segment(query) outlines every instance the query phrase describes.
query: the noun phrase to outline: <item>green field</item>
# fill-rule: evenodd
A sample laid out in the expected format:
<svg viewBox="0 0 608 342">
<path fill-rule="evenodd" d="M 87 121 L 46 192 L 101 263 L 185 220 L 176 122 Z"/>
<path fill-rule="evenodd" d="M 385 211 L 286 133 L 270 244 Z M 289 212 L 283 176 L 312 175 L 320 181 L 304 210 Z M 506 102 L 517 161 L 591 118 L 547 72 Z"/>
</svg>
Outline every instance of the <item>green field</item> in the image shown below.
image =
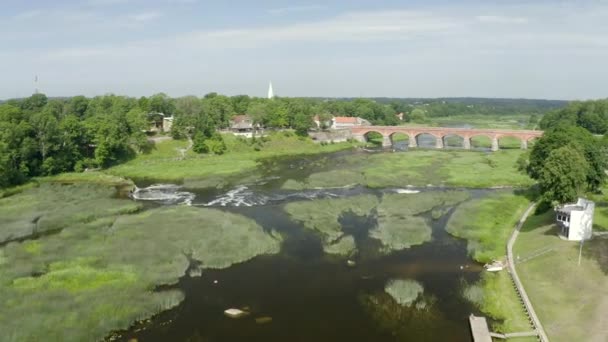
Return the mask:
<svg viewBox="0 0 608 342">
<path fill-rule="evenodd" d="M 135 159 L 109 169 L 105 172 L 117 176 L 141 180 L 145 179 L 178 182 L 186 180 L 198 180 L 206 178 L 212 180 L 205 185 L 219 184 L 230 177 L 245 173 L 256 172 L 259 160 L 273 157 L 328 153 L 351 148 L 355 145 L 348 143 L 340 143 L 323 145 L 315 143 L 311 139 L 297 137 L 290 132 L 273 134 L 264 142 L 259 145 L 253 145 L 230 134 L 223 135 L 228 151 L 222 155 L 198 155 L 190 149 L 182 160 L 179 150 L 187 146 L 189 142 L 173 140 L 157 143 L 150 153 L 138 155 Z"/>
<path fill-rule="evenodd" d="M 464 115 L 428 118 L 429 122 L 427 125 L 447 127 L 456 127 L 465 125 L 469 125 L 475 128 L 511 129 L 534 129 L 534 125 L 529 124 L 530 115 L 521 114 L 523 115 Z"/>
<path fill-rule="evenodd" d="M 608 314 L 608 239 L 598 237 L 585 243 L 580 266 L 578 265 L 579 243 L 564 241 L 557 236 L 553 212 L 549 211 L 545 214 L 529 217 L 522 230 L 514 247 L 514 255 L 522 261 L 516 265 L 521 279 L 549 338 L 553 341 L 604 341 L 608 333 L 608 322 L 605 318 Z"/>
</svg>

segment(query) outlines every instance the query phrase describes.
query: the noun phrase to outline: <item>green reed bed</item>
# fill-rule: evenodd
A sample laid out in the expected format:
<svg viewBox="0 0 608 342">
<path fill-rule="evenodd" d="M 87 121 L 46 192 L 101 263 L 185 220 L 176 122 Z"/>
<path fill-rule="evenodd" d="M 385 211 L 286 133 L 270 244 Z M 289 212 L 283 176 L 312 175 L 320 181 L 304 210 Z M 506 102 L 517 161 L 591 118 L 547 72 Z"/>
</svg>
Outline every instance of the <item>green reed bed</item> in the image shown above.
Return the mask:
<svg viewBox="0 0 608 342">
<path fill-rule="evenodd" d="M 129 200 L 114 198 L 116 192 L 115 188 L 91 184 L 64 185 L 53 183 L 43 183 L 37 187 L 29 188 L 18 194 L 0 199 L 0 243 L 30 236 L 43 234 L 50 231 L 56 231 L 77 223 L 89 222 L 102 217 L 137 212 L 142 206 Z"/>
<path fill-rule="evenodd" d="M 75 223 L 54 234 L 35 240 L 10 243 L 0 249 L 0 330 L 8 341 L 55 340 L 68 341 L 101 340 L 112 331 L 128 328 L 134 321 L 146 318 L 179 304 L 184 294 L 174 290 L 158 292 L 154 290 L 160 285 L 174 284 L 185 274 L 191 259 L 199 261 L 206 268 L 224 268 L 250 259 L 258 255 L 275 253 L 280 250 L 281 240 L 280 236 L 267 233 L 254 221 L 238 215 L 211 209 L 201 209 L 182 206 L 156 209 L 136 214 L 106 217 L 86 223 Z"/>
<path fill-rule="evenodd" d="M 283 189 L 299 189 L 325 187 L 339 187 L 353 185 L 360 185 L 374 188 L 414 186 L 425 186 L 430 184 L 436 186 L 456 186 L 478 188 L 506 186 L 515 187 L 526 187 L 534 183 L 528 176 L 517 169 L 516 161 L 523 151 L 517 150 L 503 150 L 496 152 L 461 151 L 447 150 L 413 150 L 407 152 L 397 153 L 358 154 L 344 157 L 339 170 L 326 171 L 313 173 L 303 181 L 288 180 L 283 184 Z"/>
<path fill-rule="evenodd" d="M 387 194 L 380 199 L 371 195 L 362 195 L 336 199 L 321 199 L 309 201 L 292 202 L 284 206 L 285 211 L 296 221 L 302 223 L 305 227 L 318 233 L 322 240 L 324 249 L 328 254 L 349 255 L 354 252 L 354 240 L 342 230 L 340 219 L 344 214 L 350 213 L 360 216 L 368 216 L 377 212 L 377 225 L 371 228 L 368 233 L 369 237 L 379 241 L 383 247 L 380 252 L 388 253 L 424 243 L 431 240 L 431 232 L 430 219 L 421 215 L 433 210 L 455 205 L 467 199 L 469 195 L 464 191 L 434 191 L 415 194 Z"/>
<path fill-rule="evenodd" d="M 412 246 L 421 244 L 431 240 L 431 234 L 432 230 L 430 224 L 429 219 L 420 215 L 437 209 L 455 205 L 465 200 L 470 196 L 466 191 L 434 191 L 410 195 L 404 194 L 392 194 L 384 195 L 381 203 L 378 207 L 378 226 L 371 230 L 369 236 L 380 241 L 387 251 L 392 251 L 406 249 Z"/>
</svg>

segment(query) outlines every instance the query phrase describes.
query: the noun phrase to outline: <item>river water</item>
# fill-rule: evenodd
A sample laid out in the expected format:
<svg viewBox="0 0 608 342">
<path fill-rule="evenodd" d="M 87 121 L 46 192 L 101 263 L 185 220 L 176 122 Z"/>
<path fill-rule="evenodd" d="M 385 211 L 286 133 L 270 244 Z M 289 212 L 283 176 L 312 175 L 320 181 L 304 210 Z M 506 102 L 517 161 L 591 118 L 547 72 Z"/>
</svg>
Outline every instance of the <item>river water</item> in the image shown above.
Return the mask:
<svg viewBox="0 0 608 342">
<path fill-rule="evenodd" d="M 138 324 L 122 334 L 121 340 L 127 341 L 134 338 L 140 341 L 471 341 L 467 315 L 479 311 L 462 296 L 463 283 L 471 284 L 479 279 L 481 267 L 468 257 L 465 241 L 450 236 L 445 230 L 451 211 L 432 221 L 432 241 L 384 256 L 364 257 L 366 248 L 377 241 L 367 238 L 367 233 L 375 224 L 375 217 L 344 214 L 340 220 L 343 230 L 353 235 L 361 252 L 354 259 L 356 266 L 349 266 L 344 258 L 332 257 L 324 253 L 319 237 L 291 219 L 282 207 L 287 202 L 322 198 L 337 198 L 363 194 L 381 196 L 386 193 L 401 193 L 405 196 L 415 196 L 418 191 L 438 191 L 426 188 L 370 189 L 359 187 L 297 191 L 280 190 L 280 186 L 286 178 L 301 179 L 314 171 L 314 160 L 322 156 L 280 160 L 264 171 L 262 179 L 246 184 L 234 183 L 223 189 L 190 189 L 174 185 L 155 185 L 139 183 L 140 189 L 134 196 L 151 207 L 166 205 L 190 205 L 196 207 L 211 207 L 244 215 L 257 221 L 264 229 L 280 231 L 285 238 L 280 254 L 259 257 L 223 270 L 203 270 L 199 277 L 184 276 L 175 287 L 185 292 L 185 301 L 175 309 L 161 313 L 150 321 Z M 413 279 L 424 287 L 424 295 L 432 304 L 427 309 L 403 308 L 395 311 L 381 303 L 369 305 L 390 279 Z M 252 315 L 239 319 L 224 317 L 224 309 L 233 308 L 246 308 Z M 353 152 L 341 152 L 327 158 L 330 162 L 324 169 L 335 167 L 331 162 Z M 474 198 L 483 196 L 492 190 L 468 190 Z M 254 319 L 271 316 L 271 321 L 261 324 Z"/>
</svg>

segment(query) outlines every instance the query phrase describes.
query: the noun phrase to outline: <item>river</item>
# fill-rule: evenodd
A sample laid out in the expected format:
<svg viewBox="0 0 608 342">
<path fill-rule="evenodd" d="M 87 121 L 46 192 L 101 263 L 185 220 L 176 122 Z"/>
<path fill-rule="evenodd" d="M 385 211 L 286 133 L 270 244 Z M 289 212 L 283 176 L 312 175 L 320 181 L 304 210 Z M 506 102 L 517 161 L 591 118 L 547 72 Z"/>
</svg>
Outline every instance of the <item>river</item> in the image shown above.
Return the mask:
<svg viewBox="0 0 608 342">
<path fill-rule="evenodd" d="M 281 253 L 270 256 L 261 256 L 223 270 L 203 270 L 199 277 L 184 276 L 173 288 L 182 289 L 186 299 L 176 308 L 162 313 L 149 321 L 136 324 L 128 331 L 122 332 L 119 340 L 161 341 L 471 341 L 467 318 L 469 314 L 478 310 L 462 296 L 463 283 L 471 284 L 479 279 L 481 268 L 467 254 L 466 242 L 449 235 L 445 229 L 451 210 L 432 220 L 426 215 L 432 227 L 432 238 L 430 242 L 386 255 L 365 254 L 377 241 L 369 238 L 366 233 L 376 225 L 375 215 L 363 216 L 345 213 L 340 219 L 343 230 L 354 236 L 360 253 L 350 258 L 357 264 L 348 266 L 345 258 L 325 255 L 319 236 L 292 219 L 283 209 L 285 203 L 323 198 L 342 198 L 364 194 L 381 197 L 390 193 L 400 193 L 404 196 L 417 196 L 419 192 L 445 190 L 428 188 L 372 189 L 357 187 L 295 191 L 280 189 L 286 178 L 302 179 L 315 170 L 314 162 L 322 156 L 282 159 L 262 171 L 263 177 L 254 182 L 243 184 L 236 182 L 221 189 L 193 189 L 172 185 L 154 185 L 144 182 L 137 182 L 141 190 L 134 196 L 150 207 L 173 205 L 189 205 L 195 207 L 211 207 L 243 215 L 253 219 L 266 230 L 276 230 L 284 236 Z M 373 296 L 384 292 L 385 286 L 390 279 L 410 279 L 422 284 L 428 308 L 400 308 L 394 312 Z M 224 316 L 224 309 L 243 308 L 252 313 L 248 317 L 233 319 Z M 335 160 L 354 152 L 340 152 L 326 159 L 323 170 L 340 167 Z M 466 190 L 473 197 L 484 196 L 492 190 Z"/>
</svg>

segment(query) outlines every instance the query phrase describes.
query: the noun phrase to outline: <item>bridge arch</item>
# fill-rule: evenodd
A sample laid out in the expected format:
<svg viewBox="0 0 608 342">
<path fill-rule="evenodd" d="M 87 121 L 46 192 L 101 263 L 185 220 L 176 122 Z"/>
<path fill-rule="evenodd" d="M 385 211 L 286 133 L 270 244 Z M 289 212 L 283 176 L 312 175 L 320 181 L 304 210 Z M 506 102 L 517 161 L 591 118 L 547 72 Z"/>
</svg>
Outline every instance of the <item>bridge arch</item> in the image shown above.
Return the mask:
<svg viewBox="0 0 608 342">
<path fill-rule="evenodd" d="M 443 148 L 443 142 L 442 135 L 429 131 L 417 131 L 412 134 L 417 146 L 423 148 Z"/>
<path fill-rule="evenodd" d="M 374 142 L 378 145 L 381 141 L 383 147 L 389 147 L 399 140 L 403 141 L 407 135 L 409 147 L 415 147 L 419 144 L 423 147 L 429 147 L 442 148 L 446 146 L 451 147 L 456 147 L 458 141 L 462 142 L 462 148 L 478 147 L 488 148 L 496 152 L 501 144 L 506 147 L 515 148 L 519 139 L 520 144 L 520 148 L 527 148 L 527 143 L 543 135 L 543 131 L 522 130 L 484 129 L 460 128 L 432 127 L 381 126 L 356 126 L 349 129 L 353 138 L 363 142 Z M 500 144 L 498 140 L 503 140 Z"/>
<path fill-rule="evenodd" d="M 378 130 L 369 130 L 362 134 L 364 135 L 365 142 L 380 146 L 384 146 L 384 141 L 387 137 Z"/>
<path fill-rule="evenodd" d="M 468 140 L 468 138 L 461 134 L 455 133 L 446 133 L 446 134 L 442 136 L 443 144 L 444 148 L 467 148 L 465 140 L 469 141 Z"/>
<path fill-rule="evenodd" d="M 470 141 L 470 145 L 472 148 L 481 149 L 490 149 L 492 148 L 493 136 L 490 135 L 485 133 L 474 133 L 469 136 Z"/>
</svg>

